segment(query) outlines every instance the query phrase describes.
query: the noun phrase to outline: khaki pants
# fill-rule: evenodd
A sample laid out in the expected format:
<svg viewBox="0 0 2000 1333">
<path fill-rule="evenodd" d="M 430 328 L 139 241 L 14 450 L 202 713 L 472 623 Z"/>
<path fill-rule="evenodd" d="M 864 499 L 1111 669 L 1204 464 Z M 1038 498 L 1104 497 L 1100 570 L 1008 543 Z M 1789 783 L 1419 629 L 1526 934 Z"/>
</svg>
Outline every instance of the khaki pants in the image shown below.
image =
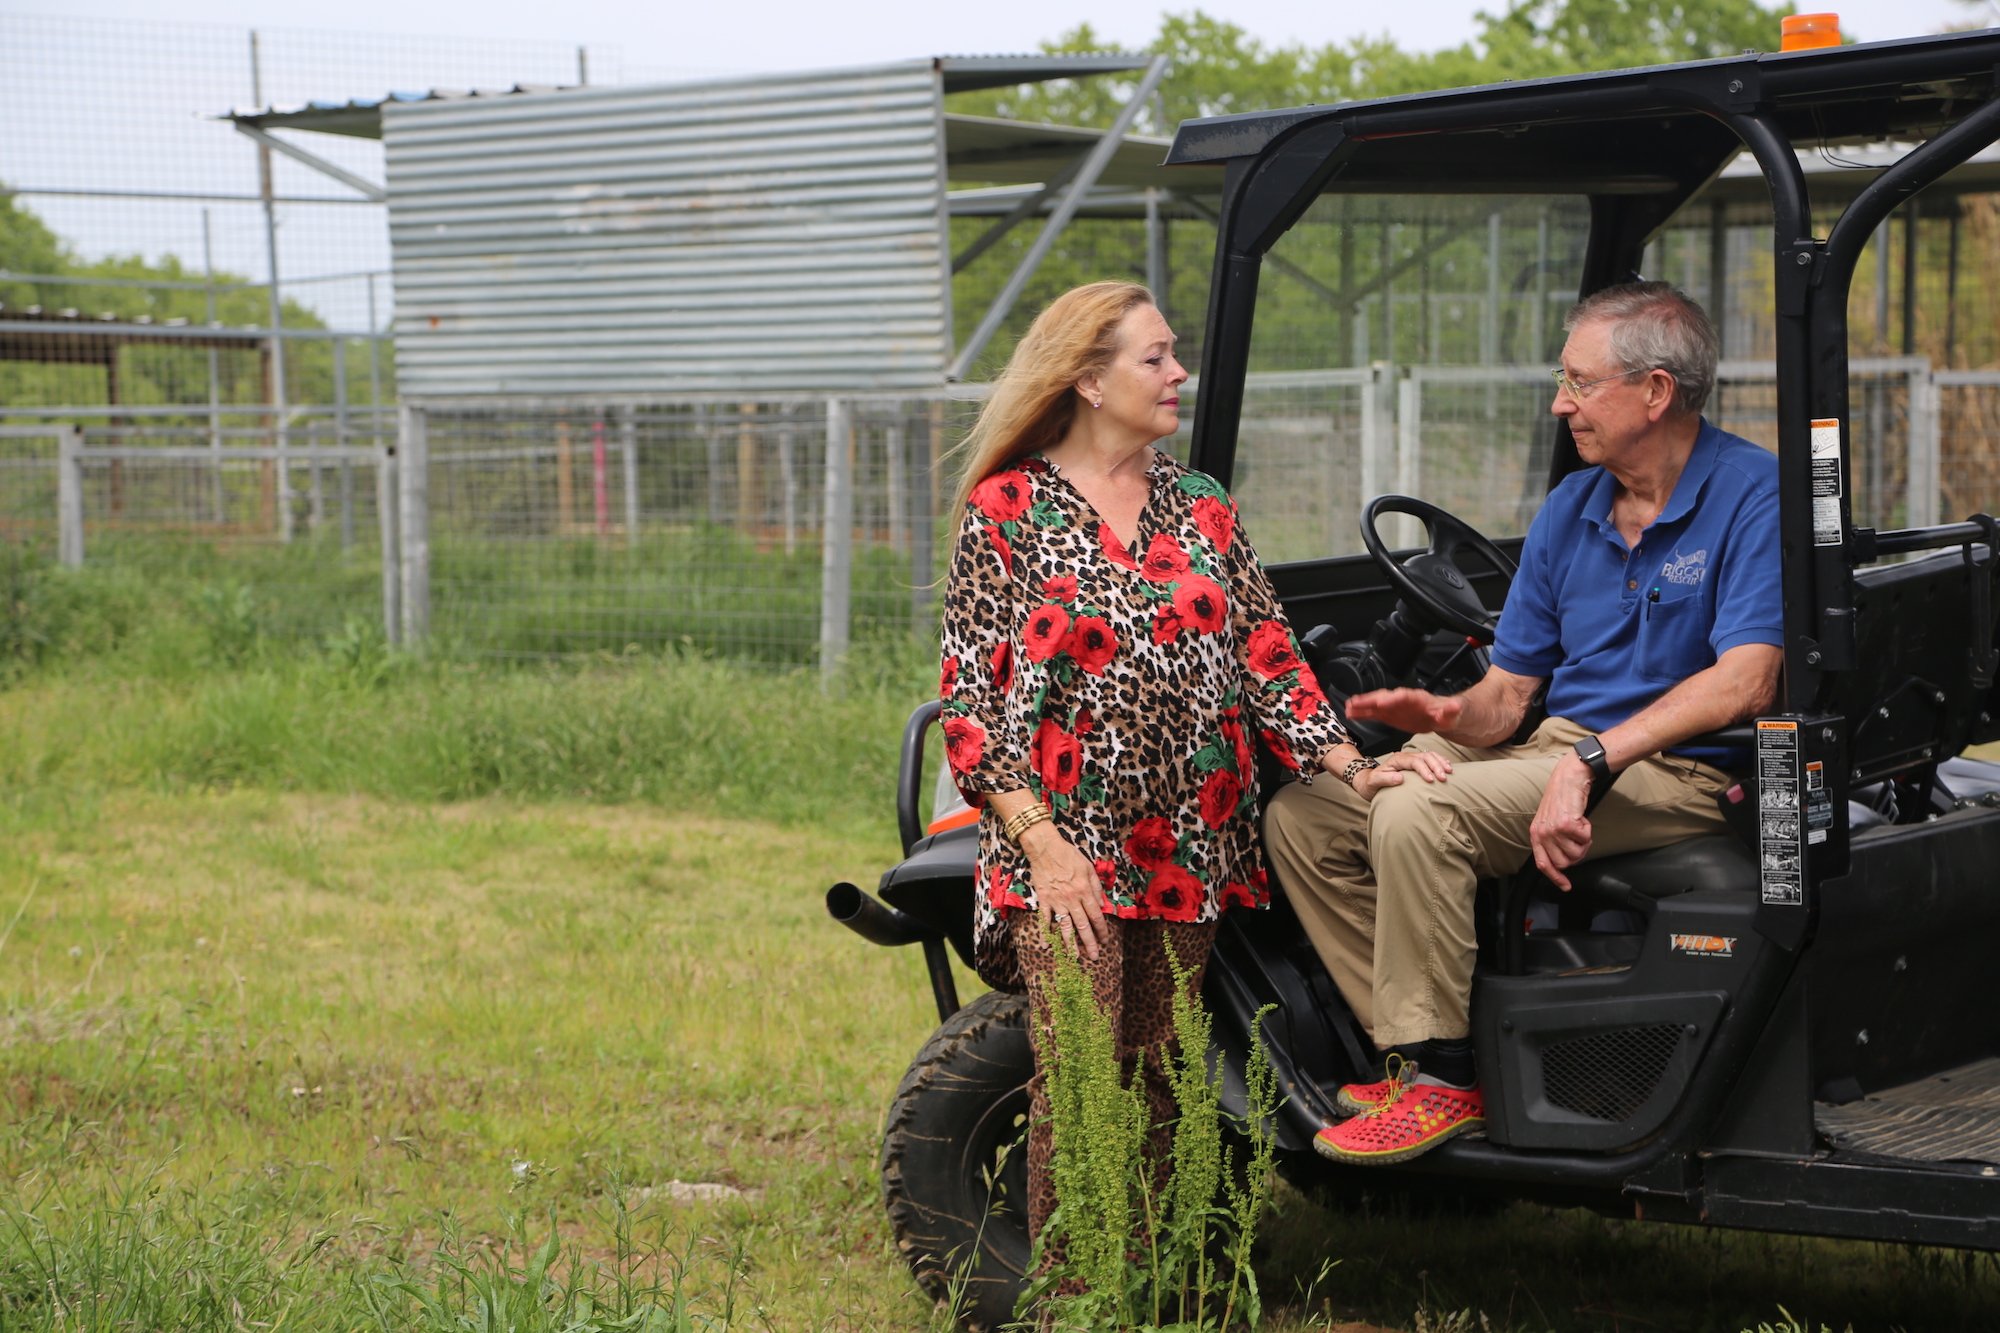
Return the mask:
<svg viewBox="0 0 2000 1333">
<path fill-rule="evenodd" d="M 1455 764 L 1449 779 L 1432 785 L 1413 774 L 1367 801 L 1330 774 L 1280 789 L 1265 818 L 1266 848 L 1285 893 L 1351 1009 L 1378 1046 L 1469 1036 L 1469 1003 L 1476 951 L 1474 897 L 1478 879 L 1511 874 L 1532 862 L 1529 825 L 1557 761 L 1587 730 L 1565 719 L 1550 718 L 1522 745 L 1473 750 L 1427 734 L 1406 747 L 1443 753 Z M 1592 858 L 1660 846 L 1725 829 L 1714 799 L 1732 780 L 1718 768 L 1685 757 L 1661 755 L 1628 767 L 1591 816 Z"/>
</svg>

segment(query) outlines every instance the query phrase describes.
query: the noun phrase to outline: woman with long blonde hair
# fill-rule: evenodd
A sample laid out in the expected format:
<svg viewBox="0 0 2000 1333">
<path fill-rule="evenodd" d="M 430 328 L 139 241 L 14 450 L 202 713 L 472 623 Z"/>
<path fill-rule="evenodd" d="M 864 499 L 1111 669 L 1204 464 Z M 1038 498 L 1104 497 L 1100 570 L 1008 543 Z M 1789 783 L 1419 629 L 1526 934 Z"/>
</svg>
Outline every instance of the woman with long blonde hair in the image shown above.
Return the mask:
<svg viewBox="0 0 2000 1333">
<path fill-rule="evenodd" d="M 1051 302 L 1021 339 L 961 452 L 966 462 L 957 498 L 962 514 L 945 592 L 941 684 L 948 758 L 960 791 L 982 812 L 975 936 L 978 970 L 991 985 L 1027 993 L 1035 1058 L 1028 1154 L 1030 1234 L 1040 1236 L 1054 1207 L 1045 1069 L 1055 948 L 1071 950 L 1086 969 L 1127 1063 L 1143 1063 L 1154 1134 L 1150 1160 L 1163 1168 L 1174 1109 L 1161 1063 L 1173 998 L 1168 948 L 1198 984 L 1221 912 L 1264 907 L 1269 895 L 1257 836 L 1255 754 L 1260 741 L 1288 773 L 1391 786 L 1428 756 L 1363 759 L 1315 682 L 1223 487 L 1153 447 L 1177 431 L 1185 370 L 1174 356 L 1174 334 L 1147 290 L 1130 282 L 1095 282 Z"/>
</svg>

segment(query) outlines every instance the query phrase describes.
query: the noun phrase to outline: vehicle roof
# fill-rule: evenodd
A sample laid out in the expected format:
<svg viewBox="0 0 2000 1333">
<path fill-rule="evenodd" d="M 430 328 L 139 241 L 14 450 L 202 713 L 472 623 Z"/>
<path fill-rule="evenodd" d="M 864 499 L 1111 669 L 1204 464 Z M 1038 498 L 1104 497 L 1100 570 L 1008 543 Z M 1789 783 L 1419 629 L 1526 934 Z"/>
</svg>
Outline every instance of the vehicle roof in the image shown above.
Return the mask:
<svg viewBox="0 0 2000 1333">
<path fill-rule="evenodd" d="M 1339 186 L 1343 191 L 1640 194 L 1671 192 L 1708 173 L 1742 146 L 1735 132 L 1686 101 L 1697 88 L 1773 117 L 1796 145 L 1922 138 L 1994 96 L 2000 60 L 2000 28 L 1790 53 L 1766 54 L 1496 84 L 1337 104 L 1213 117 L 1183 122 L 1167 158 L 1168 165 L 1223 162 L 1257 156 L 1305 126 L 1342 122 Z"/>
</svg>

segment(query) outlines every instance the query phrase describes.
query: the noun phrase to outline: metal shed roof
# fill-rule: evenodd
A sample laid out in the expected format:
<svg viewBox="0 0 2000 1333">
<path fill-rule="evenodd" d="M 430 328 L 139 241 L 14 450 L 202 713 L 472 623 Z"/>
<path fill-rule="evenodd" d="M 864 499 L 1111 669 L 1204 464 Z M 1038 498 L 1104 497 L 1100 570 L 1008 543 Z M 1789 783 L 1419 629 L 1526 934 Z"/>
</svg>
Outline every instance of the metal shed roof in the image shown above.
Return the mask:
<svg viewBox="0 0 2000 1333">
<path fill-rule="evenodd" d="M 1040 184 L 1070 167 L 1102 138 L 1101 130 L 946 113 L 943 117 L 947 174 L 951 179 L 985 186 Z M 262 130 L 287 129 L 381 139 L 385 107 L 514 97 L 580 89 L 518 85 L 500 90 L 400 92 L 381 98 L 237 110 L 225 118 Z M 1133 71 L 1146 65 L 1143 57 L 1105 56 L 946 56 L 924 62 L 939 71 L 945 94 L 1054 79 Z M 1105 191 L 1215 187 L 1205 179 L 1220 172 L 1163 168 L 1171 139 L 1127 134 L 1097 182 Z M 773 75 L 753 80 L 736 79 L 671 85 L 676 88 L 723 91 L 742 84 L 769 85 Z M 1103 216 L 1127 216 L 1123 206 L 1107 209 Z M 590 91 L 611 92 L 611 86 L 597 86 Z M 1100 215 L 1088 205 L 1085 216 Z"/>
<path fill-rule="evenodd" d="M 515 85 L 501 89 L 393 91 L 380 97 L 294 103 L 232 109 L 224 118 L 266 129 L 291 129 L 372 138 L 381 138 L 381 109 L 388 103 L 411 103 L 570 90 L 572 85 Z M 947 55 L 931 57 L 927 62 L 939 73 L 945 95 L 1031 83 L 1144 70 L 1149 57 L 1115 52 L 1068 55 Z M 687 86 L 724 86 L 733 83 L 766 81 L 769 74 L 691 81 Z"/>
</svg>

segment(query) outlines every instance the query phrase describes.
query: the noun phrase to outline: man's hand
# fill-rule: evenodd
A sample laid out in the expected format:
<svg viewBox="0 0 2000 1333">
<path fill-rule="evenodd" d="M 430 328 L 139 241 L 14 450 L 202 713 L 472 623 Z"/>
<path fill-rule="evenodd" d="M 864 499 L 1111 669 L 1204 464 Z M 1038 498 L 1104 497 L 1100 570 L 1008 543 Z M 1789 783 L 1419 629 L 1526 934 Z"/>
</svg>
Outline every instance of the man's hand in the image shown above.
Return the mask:
<svg viewBox="0 0 2000 1333">
<path fill-rule="evenodd" d="M 1530 826 L 1529 835 L 1536 868 L 1564 892 L 1573 886 L 1563 871 L 1587 858 L 1592 842 L 1592 827 L 1585 813 L 1594 779 L 1590 767 L 1573 753 L 1566 753 L 1558 760 Z"/>
<path fill-rule="evenodd" d="M 1459 696 L 1439 696 L 1427 691 L 1410 687 L 1365 692 L 1351 697 L 1345 702 L 1344 711 L 1351 718 L 1383 722 L 1396 729 L 1413 735 L 1448 731 L 1458 725 L 1464 711 L 1464 703 Z"/>
</svg>

